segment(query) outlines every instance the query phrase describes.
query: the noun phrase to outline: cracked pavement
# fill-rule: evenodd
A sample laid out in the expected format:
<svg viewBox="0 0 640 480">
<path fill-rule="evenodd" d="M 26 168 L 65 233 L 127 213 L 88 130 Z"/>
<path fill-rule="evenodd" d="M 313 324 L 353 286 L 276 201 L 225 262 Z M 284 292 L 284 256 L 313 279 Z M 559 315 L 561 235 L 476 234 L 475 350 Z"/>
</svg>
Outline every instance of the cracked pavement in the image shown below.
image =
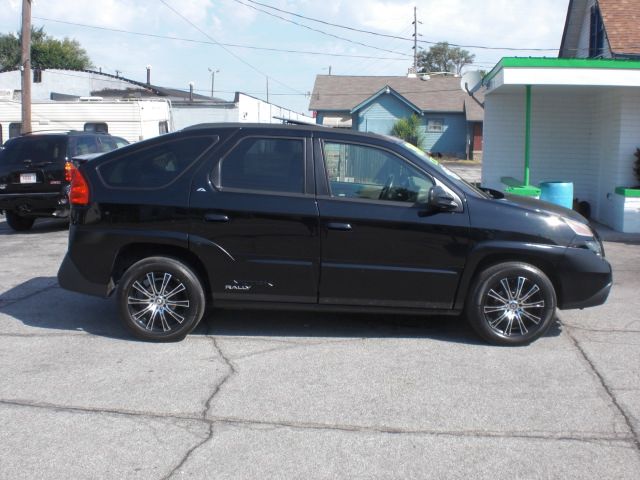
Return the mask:
<svg viewBox="0 0 640 480">
<path fill-rule="evenodd" d="M 309 313 L 210 311 L 194 333 L 181 343 L 155 344 L 134 341 L 120 325 L 115 302 L 60 290 L 54 277 L 66 249 L 67 231 L 59 221 L 38 221 L 31 233 L 13 234 L 0 218 L 0 479 L 69 478 L 79 479 L 288 478 L 640 478 L 640 325 L 639 306 L 640 242 L 606 242 L 607 255 L 614 266 L 614 289 L 607 305 L 593 309 L 559 312 L 557 325 L 545 337 L 525 348 L 499 348 L 485 345 L 458 319 Z"/>
</svg>

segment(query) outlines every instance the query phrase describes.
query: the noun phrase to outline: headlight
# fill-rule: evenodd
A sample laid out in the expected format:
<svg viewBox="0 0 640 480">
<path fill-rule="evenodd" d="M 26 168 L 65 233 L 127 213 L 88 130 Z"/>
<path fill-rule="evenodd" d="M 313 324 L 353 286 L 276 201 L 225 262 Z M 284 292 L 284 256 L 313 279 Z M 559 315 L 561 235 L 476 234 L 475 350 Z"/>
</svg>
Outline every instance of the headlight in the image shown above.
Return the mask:
<svg viewBox="0 0 640 480">
<path fill-rule="evenodd" d="M 590 237 L 594 237 L 594 234 L 591 228 L 587 225 L 568 218 L 561 218 L 573 231 L 576 235 Z"/>
<path fill-rule="evenodd" d="M 589 225 L 567 218 L 561 218 L 571 229 L 575 234 L 581 237 L 588 237 L 577 240 L 578 244 L 576 246 L 580 248 L 587 248 L 599 256 L 603 256 L 604 252 L 602 243 L 601 242 Z"/>
</svg>

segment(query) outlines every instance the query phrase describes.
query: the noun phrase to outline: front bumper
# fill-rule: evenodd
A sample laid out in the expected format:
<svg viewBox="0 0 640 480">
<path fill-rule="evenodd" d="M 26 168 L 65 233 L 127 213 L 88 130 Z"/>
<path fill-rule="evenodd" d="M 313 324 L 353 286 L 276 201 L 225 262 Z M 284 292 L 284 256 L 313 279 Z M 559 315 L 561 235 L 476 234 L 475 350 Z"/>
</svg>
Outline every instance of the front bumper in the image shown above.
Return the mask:
<svg viewBox="0 0 640 480">
<path fill-rule="evenodd" d="M 606 259 L 584 248 L 567 248 L 563 259 L 558 266 L 557 275 L 559 286 L 559 303 L 558 308 L 562 310 L 571 309 L 580 309 L 600 305 L 606 302 L 612 286 L 612 267 Z"/>
</svg>

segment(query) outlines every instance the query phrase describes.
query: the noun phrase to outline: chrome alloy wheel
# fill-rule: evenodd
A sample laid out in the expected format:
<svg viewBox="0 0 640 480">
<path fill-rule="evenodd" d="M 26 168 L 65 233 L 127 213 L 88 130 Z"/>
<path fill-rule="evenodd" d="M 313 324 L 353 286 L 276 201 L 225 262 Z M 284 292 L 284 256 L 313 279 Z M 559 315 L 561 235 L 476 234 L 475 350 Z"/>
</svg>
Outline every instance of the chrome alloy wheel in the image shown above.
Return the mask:
<svg viewBox="0 0 640 480">
<path fill-rule="evenodd" d="M 524 336 L 537 329 L 543 320 L 545 305 L 544 295 L 540 287 L 534 281 L 522 276 L 502 278 L 488 290 L 483 302 L 482 310 L 489 327 L 501 336 L 510 337 Z"/>
<path fill-rule="evenodd" d="M 187 289 L 182 281 L 172 274 L 165 272 L 149 272 L 132 283 L 127 296 L 127 307 L 131 318 L 142 328 L 149 332 L 169 332 L 182 325 L 186 318 L 190 305 Z"/>
</svg>

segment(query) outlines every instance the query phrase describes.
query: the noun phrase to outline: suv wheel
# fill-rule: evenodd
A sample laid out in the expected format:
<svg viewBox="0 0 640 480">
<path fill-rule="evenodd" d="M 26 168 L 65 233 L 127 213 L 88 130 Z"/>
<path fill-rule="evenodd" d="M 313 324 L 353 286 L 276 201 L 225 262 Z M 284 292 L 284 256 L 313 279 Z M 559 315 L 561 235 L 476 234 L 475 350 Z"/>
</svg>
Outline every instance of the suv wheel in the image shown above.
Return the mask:
<svg viewBox="0 0 640 480">
<path fill-rule="evenodd" d="M 119 283 L 118 292 L 118 301 L 122 320 L 135 336 L 144 340 L 167 341 L 181 340 L 198 325 L 203 315 L 205 306 L 205 297 L 201 282 L 191 269 L 183 263 L 175 259 L 167 257 L 150 257 L 137 262 L 126 271 Z"/>
<path fill-rule="evenodd" d="M 6 221 L 10 228 L 16 231 L 25 231 L 31 229 L 34 223 L 35 219 L 21 216 L 15 212 L 11 211 L 6 211 Z"/>
<path fill-rule="evenodd" d="M 547 276 L 539 269 L 526 263 L 510 262 L 493 266 L 483 271 L 476 279 L 470 291 L 469 303 L 466 310 L 468 321 L 477 333 L 490 343 L 501 345 L 523 345 L 531 342 L 544 334 L 553 322 L 556 305 L 556 295 L 553 285 Z"/>
</svg>

